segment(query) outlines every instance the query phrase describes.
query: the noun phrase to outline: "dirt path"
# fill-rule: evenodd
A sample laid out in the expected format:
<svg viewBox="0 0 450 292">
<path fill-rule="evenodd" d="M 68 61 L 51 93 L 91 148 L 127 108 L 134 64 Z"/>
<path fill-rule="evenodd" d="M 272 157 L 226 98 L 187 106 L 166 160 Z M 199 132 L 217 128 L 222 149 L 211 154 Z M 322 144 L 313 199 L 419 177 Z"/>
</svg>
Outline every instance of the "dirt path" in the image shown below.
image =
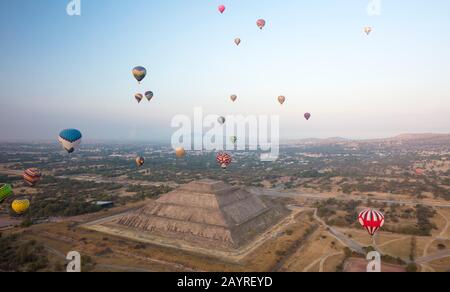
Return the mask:
<svg viewBox="0 0 450 292">
<path fill-rule="evenodd" d="M 326 261 L 330 258 L 336 256 L 344 255 L 344 253 L 342 252 L 335 252 L 337 253 L 332 253 L 325 256 L 321 259 L 320 264 L 319 272 L 322 273 L 324 272 L 324 266 Z"/>
</svg>

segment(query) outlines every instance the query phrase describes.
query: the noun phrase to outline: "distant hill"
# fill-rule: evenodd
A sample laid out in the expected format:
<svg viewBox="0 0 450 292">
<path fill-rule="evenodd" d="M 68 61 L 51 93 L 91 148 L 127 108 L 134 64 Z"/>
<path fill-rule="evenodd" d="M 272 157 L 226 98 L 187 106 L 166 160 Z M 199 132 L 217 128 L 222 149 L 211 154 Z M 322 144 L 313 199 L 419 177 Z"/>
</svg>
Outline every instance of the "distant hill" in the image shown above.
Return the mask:
<svg viewBox="0 0 450 292">
<path fill-rule="evenodd" d="M 403 134 L 393 137 L 388 138 L 370 139 L 356 140 L 358 139 L 350 139 L 339 137 L 334 137 L 321 139 L 317 138 L 312 138 L 293 140 L 285 141 L 287 142 L 283 144 L 292 145 L 300 145 L 304 144 L 323 145 L 337 144 L 356 143 L 413 143 L 417 142 L 422 143 L 443 144 L 450 143 L 450 134 L 443 134 L 424 133 L 420 134 Z"/>
</svg>

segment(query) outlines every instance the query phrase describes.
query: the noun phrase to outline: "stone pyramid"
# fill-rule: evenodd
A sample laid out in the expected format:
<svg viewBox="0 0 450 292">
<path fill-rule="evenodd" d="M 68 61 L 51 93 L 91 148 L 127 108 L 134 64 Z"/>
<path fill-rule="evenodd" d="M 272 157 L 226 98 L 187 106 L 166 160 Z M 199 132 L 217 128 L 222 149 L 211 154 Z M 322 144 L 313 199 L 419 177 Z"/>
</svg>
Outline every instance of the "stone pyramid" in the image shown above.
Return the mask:
<svg viewBox="0 0 450 292">
<path fill-rule="evenodd" d="M 221 182 L 209 180 L 202 180 L 187 184 L 174 191 L 164 195 L 157 200 L 140 209 L 124 215 L 115 222 L 118 226 L 129 228 L 144 234 L 177 240 L 181 240 L 185 243 L 189 243 L 196 246 L 226 248 L 236 249 L 250 241 L 283 218 L 286 213 L 285 209 L 262 200 L 257 196 L 237 187 L 233 187 Z"/>
</svg>

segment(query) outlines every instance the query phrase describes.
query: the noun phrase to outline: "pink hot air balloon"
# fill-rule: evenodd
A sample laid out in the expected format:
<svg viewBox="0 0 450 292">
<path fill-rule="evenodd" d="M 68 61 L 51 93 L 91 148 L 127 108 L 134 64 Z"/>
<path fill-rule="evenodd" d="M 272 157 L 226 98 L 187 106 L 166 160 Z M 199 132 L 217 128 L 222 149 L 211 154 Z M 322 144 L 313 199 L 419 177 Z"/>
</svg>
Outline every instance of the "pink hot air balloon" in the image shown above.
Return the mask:
<svg viewBox="0 0 450 292">
<path fill-rule="evenodd" d="M 257 19 L 257 25 L 261 30 L 265 27 L 266 23 L 267 22 L 263 19 L 259 19 L 258 21 Z"/>
<path fill-rule="evenodd" d="M 309 120 L 311 118 L 311 114 L 309 113 L 305 113 L 304 117 L 305 117 L 306 120 Z"/>
<path fill-rule="evenodd" d="M 219 12 L 222 14 L 225 12 L 226 8 L 224 5 L 220 5 L 218 8 Z"/>
</svg>

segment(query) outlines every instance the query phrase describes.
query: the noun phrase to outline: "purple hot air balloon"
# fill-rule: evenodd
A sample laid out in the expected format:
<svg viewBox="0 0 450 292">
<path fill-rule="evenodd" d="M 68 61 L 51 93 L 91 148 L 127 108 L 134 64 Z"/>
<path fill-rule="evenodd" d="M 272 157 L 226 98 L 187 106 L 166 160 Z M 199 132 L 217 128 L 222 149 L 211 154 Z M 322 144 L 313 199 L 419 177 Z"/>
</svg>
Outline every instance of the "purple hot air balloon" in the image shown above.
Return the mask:
<svg viewBox="0 0 450 292">
<path fill-rule="evenodd" d="M 309 120 L 311 118 L 311 114 L 309 113 L 305 113 L 304 117 L 305 117 L 306 120 Z"/>
</svg>

